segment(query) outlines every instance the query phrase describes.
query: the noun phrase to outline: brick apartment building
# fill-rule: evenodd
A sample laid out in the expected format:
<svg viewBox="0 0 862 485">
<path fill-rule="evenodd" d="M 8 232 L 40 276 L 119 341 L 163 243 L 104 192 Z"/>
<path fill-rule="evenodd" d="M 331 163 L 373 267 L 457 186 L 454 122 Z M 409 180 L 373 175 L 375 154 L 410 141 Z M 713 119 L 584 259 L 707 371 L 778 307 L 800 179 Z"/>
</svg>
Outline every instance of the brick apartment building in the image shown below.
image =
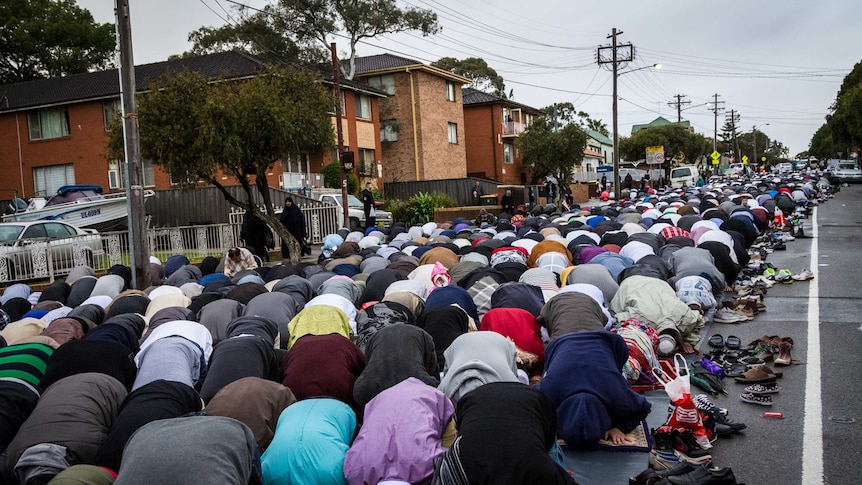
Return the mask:
<svg viewBox="0 0 862 485">
<path fill-rule="evenodd" d="M 356 58 L 356 80 L 379 89 L 390 96 L 381 102 L 380 112 L 382 129 L 381 136 L 383 147 L 383 174 L 386 182 L 462 178 L 466 176 L 466 134 L 464 112 L 462 104 L 462 87 L 469 79 L 422 63 L 418 61 L 388 54 Z"/>
<path fill-rule="evenodd" d="M 541 110 L 470 88 L 464 88 L 463 93 L 463 103 L 464 117 L 467 135 L 466 140 L 467 172 L 469 176 L 484 178 L 498 181 L 504 184 L 522 185 L 529 182 L 529 175 L 522 162 L 522 156 L 518 147 L 518 138 L 526 129 L 535 117 L 541 115 Z"/>
<path fill-rule="evenodd" d="M 121 190 L 123 185 L 123 161 L 107 159 L 109 121 L 120 108 L 118 70 L 108 70 L 18 83 L 0 86 L 0 189 L 4 190 L 0 199 L 11 198 L 10 190 L 18 190 L 18 197 L 49 196 L 64 184 L 94 184 L 104 186 L 105 192 Z M 363 171 L 376 179 L 376 173 L 367 167 L 379 165 L 381 153 L 379 103 L 386 95 L 377 89 L 354 82 L 342 82 L 345 150 L 353 150 L 357 155 L 357 172 Z M 231 77 L 240 78 L 257 74 L 266 66 L 263 60 L 243 52 L 225 52 L 136 66 L 136 92 L 141 93 L 147 90 L 151 82 L 167 71 L 177 72 L 186 69 L 214 78 L 227 74 Z M 309 154 L 304 160 L 287 160 L 275 164 L 267 174 L 270 186 L 281 187 L 297 181 L 305 186 L 318 185 L 318 181 L 309 179 L 308 175 L 320 172 L 321 166 L 332 160 L 333 153 Z M 143 160 L 143 181 L 148 188 L 162 189 L 174 186 L 170 176 L 149 160 Z M 236 183 L 226 176 L 222 178 L 227 184 Z M 323 75 L 323 82 L 330 82 Z"/>
</svg>

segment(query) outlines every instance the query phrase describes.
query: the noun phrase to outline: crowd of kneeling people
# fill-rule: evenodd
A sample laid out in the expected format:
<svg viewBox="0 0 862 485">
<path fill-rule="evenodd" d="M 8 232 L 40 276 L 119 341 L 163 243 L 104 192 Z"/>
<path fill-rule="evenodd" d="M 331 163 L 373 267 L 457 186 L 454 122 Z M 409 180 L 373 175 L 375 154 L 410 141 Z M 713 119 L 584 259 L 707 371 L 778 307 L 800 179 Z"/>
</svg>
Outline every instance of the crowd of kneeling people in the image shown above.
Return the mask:
<svg viewBox="0 0 862 485">
<path fill-rule="evenodd" d="M 5 288 L 0 300 L 0 483 L 43 484 L 261 483 L 266 484 L 572 484 L 575 480 L 560 458 L 558 438 L 574 449 L 591 449 L 601 440 L 618 443 L 650 413 L 650 403 L 630 386 L 656 383 L 651 371 L 660 357 L 693 350 L 725 290 L 749 262 L 749 247 L 777 218 L 824 195 L 815 178 L 730 184 L 658 193 L 648 188 L 630 200 L 563 214 L 519 211 L 482 228 L 464 220 L 327 235 L 319 262 L 224 271 L 224 262 L 211 257 L 192 265 L 183 254 L 149 263 L 152 286 L 143 291 L 130 289 L 130 268 L 117 265 L 101 276 L 82 266 L 38 292 L 21 283 Z"/>
</svg>

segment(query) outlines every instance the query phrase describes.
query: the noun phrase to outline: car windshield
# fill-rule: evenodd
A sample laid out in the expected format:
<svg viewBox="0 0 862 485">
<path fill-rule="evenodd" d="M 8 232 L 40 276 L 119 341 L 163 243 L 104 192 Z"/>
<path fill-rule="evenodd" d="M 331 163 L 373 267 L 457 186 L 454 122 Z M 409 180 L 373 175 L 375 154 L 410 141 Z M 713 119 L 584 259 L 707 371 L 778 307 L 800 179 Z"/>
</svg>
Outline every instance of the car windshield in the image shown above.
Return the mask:
<svg viewBox="0 0 862 485">
<path fill-rule="evenodd" d="M 10 242 L 17 240 L 19 236 L 23 230 L 24 226 L 20 225 L 0 225 L 0 243 Z"/>
<path fill-rule="evenodd" d="M 671 178 L 687 177 L 691 175 L 691 172 L 689 168 L 682 168 L 678 169 L 674 169 L 671 174 Z"/>
<path fill-rule="evenodd" d="M 840 163 L 838 167 L 839 169 L 846 170 L 851 170 L 859 168 L 856 164 L 852 163 Z"/>
<path fill-rule="evenodd" d="M 358 198 L 353 195 L 348 195 L 348 207 L 356 207 L 360 208 L 364 206 L 362 203 Z"/>
</svg>

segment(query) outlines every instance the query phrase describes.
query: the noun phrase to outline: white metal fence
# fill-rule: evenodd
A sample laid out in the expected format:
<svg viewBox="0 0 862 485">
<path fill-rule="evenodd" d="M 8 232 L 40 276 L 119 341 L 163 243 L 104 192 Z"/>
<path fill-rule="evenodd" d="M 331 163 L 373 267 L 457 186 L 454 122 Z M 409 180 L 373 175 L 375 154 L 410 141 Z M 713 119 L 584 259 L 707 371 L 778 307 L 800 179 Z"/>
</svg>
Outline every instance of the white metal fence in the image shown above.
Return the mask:
<svg viewBox="0 0 862 485">
<path fill-rule="evenodd" d="M 0 284 L 22 281 L 41 280 L 53 281 L 56 277 L 66 275 L 73 267 L 84 265 L 93 267 L 97 272 L 106 270 L 115 264 L 130 265 L 131 261 L 128 231 L 117 231 L 59 239 L 37 239 L 18 242 L 14 245 L 0 245 Z M 150 253 L 163 261 L 173 254 L 183 254 L 193 261 L 209 256 L 221 257 L 229 248 L 235 246 L 238 240 L 239 226 L 232 224 L 217 224 L 213 225 L 152 229 L 148 231 Z"/>
</svg>

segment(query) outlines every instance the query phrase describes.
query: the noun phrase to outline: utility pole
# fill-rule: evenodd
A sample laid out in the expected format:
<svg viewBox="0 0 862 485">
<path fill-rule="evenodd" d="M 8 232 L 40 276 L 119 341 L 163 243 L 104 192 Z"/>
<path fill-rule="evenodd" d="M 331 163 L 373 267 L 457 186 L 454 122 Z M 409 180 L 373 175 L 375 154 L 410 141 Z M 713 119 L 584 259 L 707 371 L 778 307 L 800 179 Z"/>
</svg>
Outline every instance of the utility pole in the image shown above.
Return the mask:
<svg viewBox="0 0 862 485">
<path fill-rule="evenodd" d="M 723 101 L 719 102 L 718 99 L 720 95 L 716 93 L 714 96 L 714 100 L 711 108 L 708 108 L 714 112 L 714 130 L 713 151 L 715 152 L 717 149 L 717 127 L 718 113 L 724 109 L 721 105 L 725 104 Z"/>
<path fill-rule="evenodd" d="M 619 73 L 619 64 L 626 62 L 630 62 L 634 60 L 634 48 L 631 43 L 623 44 L 618 44 L 617 39 L 623 32 L 613 28 L 611 33 L 607 38 L 612 39 L 611 46 L 600 46 L 597 51 L 597 61 L 599 65 L 611 64 L 613 76 L 613 101 L 612 105 L 613 117 L 613 145 L 614 149 L 613 154 L 613 185 L 616 198 L 619 202 L 621 198 L 620 171 L 620 162 L 618 140 L 618 85 L 617 80 Z"/>
<path fill-rule="evenodd" d="M 337 151 L 338 162 L 340 169 L 343 218 L 345 227 L 350 228 L 350 222 L 347 195 L 347 178 L 344 164 L 342 159 L 343 139 L 340 82 L 340 70 L 339 61 L 337 55 L 336 43 L 332 42 L 330 45 L 332 64 L 333 90 L 335 99 L 335 108 L 337 139 L 338 148 Z"/>
<path fill-rule="evenodd" d="M 146 229 L 142 176 L 142 169 L 138 126 L 135 77 L 133 55 L 129 6 L 129 0 L 115 0 L 115 10 L 118 45 L 120 54 L 120 62 L 119 77 L 122 102 L 122 110 L 126 164 L 126 192 L 128 216 L 128 236 L 131 259 L 132 283 L 137 290 L 149 287 L 149 244 Z"/>
<path fill-rule="evenodd" d="M 732 136 L 732 144 L 733 154 L 736 161 L 740 158 L 738 146 L 738 142 L 736 134 L 736 129 L 735 125 L 739 116 L 738 111 L 733 109 L 730 110 L 729 119 L 731 124 Z"/>
<path fill-rule="evenodd" d="M 681 116 L 682 106 L 691 104 L 692 101 L 682 100 L 687 96 L 683 94 L 677 94 L 673 96 L 677 100 L 667 103 L 669 107 L 676 106 L 677 114 L 677 123 L 681 123 Z"/>
</svg>

